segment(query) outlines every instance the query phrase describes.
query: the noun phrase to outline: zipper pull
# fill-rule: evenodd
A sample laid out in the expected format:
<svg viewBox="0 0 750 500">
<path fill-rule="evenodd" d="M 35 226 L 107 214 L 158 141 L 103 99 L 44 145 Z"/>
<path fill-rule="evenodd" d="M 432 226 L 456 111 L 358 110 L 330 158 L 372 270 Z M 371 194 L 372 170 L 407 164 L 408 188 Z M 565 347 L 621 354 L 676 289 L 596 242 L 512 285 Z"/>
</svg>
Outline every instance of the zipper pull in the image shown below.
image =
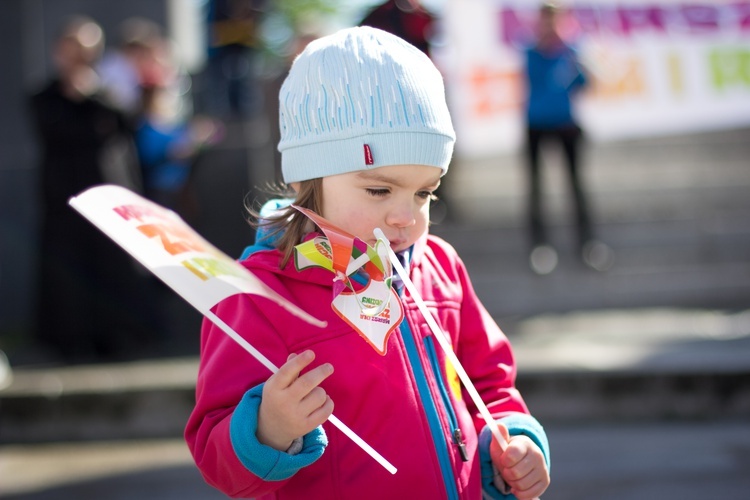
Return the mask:
<svg viewBox="0 0 750 500">
<path fill-rule="evenodd" d="M 469 458 L 465 442 L 463 439 L 462 433 L 460 428 L 456 428 L 453 433 L 453 438 L 454 442 L 457 446 L 463 462 L 468 462 Z"/>
</svg>

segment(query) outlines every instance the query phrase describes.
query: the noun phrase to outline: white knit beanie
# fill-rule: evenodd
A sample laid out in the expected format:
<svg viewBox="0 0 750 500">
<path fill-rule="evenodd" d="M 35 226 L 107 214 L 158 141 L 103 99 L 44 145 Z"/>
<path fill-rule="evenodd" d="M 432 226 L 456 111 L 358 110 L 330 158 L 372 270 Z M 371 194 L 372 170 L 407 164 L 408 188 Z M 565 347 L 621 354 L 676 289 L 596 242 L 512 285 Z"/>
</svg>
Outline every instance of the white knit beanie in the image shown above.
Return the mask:
<svg viewBox="0 0 750 500">
<path fill-rule="evenodd" d="M 288 183 L 390 165 L 411 164 L 435 166 L 446 172 L 452 155 L 455 136 L 446 102 L 442 76 L 425 54 L 403 40 L 384 31 L 368 27 L 347 28 L 311 42 L 295 60 L 281 88 L 279 96 L 280 140 L 278 148 L 281 153 L 283 178 Z"/>
</svg>

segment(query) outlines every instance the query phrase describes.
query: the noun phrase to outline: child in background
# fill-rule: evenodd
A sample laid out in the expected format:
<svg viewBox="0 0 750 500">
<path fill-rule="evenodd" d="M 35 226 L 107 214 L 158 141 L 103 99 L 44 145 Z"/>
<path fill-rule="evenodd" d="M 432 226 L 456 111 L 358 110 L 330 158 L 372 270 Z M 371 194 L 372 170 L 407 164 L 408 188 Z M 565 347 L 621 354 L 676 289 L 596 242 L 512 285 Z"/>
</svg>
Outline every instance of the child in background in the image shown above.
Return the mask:
<svg viewBox="0 0 750 500">
<path fill-rule="evenodd" d="M 168 86 L 157 84 L 149 84 L 142 87 L 142 114 L 136 126 L 135 137 L 138 156 L 142 171 L 145 193 L 148 198 L 179 213 L 193 215 L 189 209 L 191 204 L 185 202 L 191 198 L 186 191 L 193 165 L 203 148 L 210 147 L 221 138 L 221 129 L 214 120 L 201 116 L 183 117 L 179 115 L 180 110 L 179 97 L 172 92 Z"/>
<path fill-rule="evenodd" d="M 509 443 L 503 453 L 458 380 L 409 293 L 396 283 L 406 316 L 388 340 L 382 356 L 331 309 L 333 273 L 322 268 L 297 269 L 292 250 L 297 244 L 320 234 L 303 214 L 288 206 L 263 219 L 258 243 L 245 251 L 241 262 L 272 289 L 328 324 L 322 329 L 308 325 L 265 298 L 237 294 L 217 305 L 214 311 L 281 369 L 273 375 L 210 322 L 203 325 L 196 405 L 186 428 L 186 439 L 199 469 L 209 483 L 232 497 L 277 498 L 449 498 L 478 499 L 482 497 L 530 499 L 542 495 L 549 483 L 549 452 L 545 431 L 531 415 L 515 386 L 516 369 L 510 343 L 476 297 L 464 265 L 451 246 L 428 233 L 430 201 L 449 165 L 455 139 L 440 73 L 423 53 L 395 36 L 373 28 L 350 28 L 310 43 L 293 64 L 279 95 L 283 181 L 295 191 L 294 204 L 313 210 L 332 223 L 374 246 L 373 228 L 381 228 L 415 284 Z M 393 476 L 326 420 L 334 412 L 341 419 L 399 470 Z"/>
<path fill-rule="evenodd" d="M 157 37 L 143 44 L 141 50 L 139 74 L 140 80 L 140 110 L 135 129 L 136 144 L 143 177 L 145 193 L 148 198 L 183 215 L 193 215 L 191 194 L 187 189 L 192 168 L 203 148 L 210 147 L 221 139 L 221 128 L 218 123 L 207 117 L 193 114 L 189 96 L 185 89 L 190 87 L 189 77 L 181 70 L 169 40 Z"/>
</svg>

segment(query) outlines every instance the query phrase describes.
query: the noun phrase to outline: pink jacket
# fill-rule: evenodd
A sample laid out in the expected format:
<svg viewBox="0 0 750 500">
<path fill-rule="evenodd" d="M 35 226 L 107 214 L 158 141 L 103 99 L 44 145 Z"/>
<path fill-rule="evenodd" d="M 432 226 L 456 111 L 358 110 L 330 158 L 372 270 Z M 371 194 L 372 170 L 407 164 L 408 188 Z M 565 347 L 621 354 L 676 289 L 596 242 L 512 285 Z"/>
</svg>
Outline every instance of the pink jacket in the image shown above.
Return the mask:
<svg viewBox="0 0 750 500">
<path fill-rule="evenodd" d="M 331 310 L 333 273 L 317 268 L 297 272 L 292 261 L 283 271 L 278 268 L 280 254 L 273 249 L 254 253 L 242 263 L 269 286 L 312 315 L 328 322 L 328 327 L 321 330 L 294 317 L 267 299 L 250 295 L 236 295 L 217 305 L 213 311 L 279 367 L 290 353 L 311 349 L 316 353 L 315 363 L 332 362 L 335 371 L 322 385 L 335 403 L 334 414 L 399 469 L 393 476 L 328 422 L 323 425 L 329 444 L 320 458 L 285 479 L 268 481 L 251 472 L 234 451 L 244 446 L 233 441 L 229 423 L 245 392 L 263 383 L 271 373 L 216 327 L 205 321 L 202 332 L 201 360 L 196 389 L 197 402 L 184 434 L 195 460 L 206 481 L 231 497 L 330 499 L 335 498 L 460 498 L 479 500 L 482 491 L 477 436 L 485 424 L 468 395 L 456 389 L 459 383 L 416 305 L 406 290 L 402 295 L 406 322 L 389 338 L 386 356 L 381 356 Z M 414 246 L 409 275 L 445 333 L 449 335 L 454 350 L 495 419 L 525 419 L 529 413 L 515 386 L 516 371 L 510 343 L 476 297 L 463 264 L 451 246 L 435 236 L 425 236 Z M 542 428 L 523 424 L 520 432 L 511 425 L 511 432 L 530 434 L 548 454 Z M 454 440 L 455 427 L 459 426 L 465 443 L 466 462 Z"/>
</svg>

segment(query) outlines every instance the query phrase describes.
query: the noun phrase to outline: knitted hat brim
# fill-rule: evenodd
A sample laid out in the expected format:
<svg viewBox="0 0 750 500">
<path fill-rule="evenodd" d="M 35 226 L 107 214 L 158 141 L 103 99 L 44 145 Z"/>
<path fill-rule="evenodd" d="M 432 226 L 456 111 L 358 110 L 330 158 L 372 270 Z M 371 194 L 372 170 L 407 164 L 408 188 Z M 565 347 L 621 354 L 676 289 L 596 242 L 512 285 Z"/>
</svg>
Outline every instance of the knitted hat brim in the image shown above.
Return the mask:
<svg viewBox="0 0 750 500">
<path fill-rule="evenodd" d="M 292 147 L 285 150 L 282 159 L 282 169 L 285 181 L 289 183 L 303 180 L 392 165 L 425 165 L 440 168 L 445 175 L 453 153 L 454 137 L 432 133 L 398 131 L 400 132 L 370 134 L 354 137 L 323 142 L 306 144 L 302 147 Z M 311 161 L 312 157 L 318 160 Z"/>
</svg>

